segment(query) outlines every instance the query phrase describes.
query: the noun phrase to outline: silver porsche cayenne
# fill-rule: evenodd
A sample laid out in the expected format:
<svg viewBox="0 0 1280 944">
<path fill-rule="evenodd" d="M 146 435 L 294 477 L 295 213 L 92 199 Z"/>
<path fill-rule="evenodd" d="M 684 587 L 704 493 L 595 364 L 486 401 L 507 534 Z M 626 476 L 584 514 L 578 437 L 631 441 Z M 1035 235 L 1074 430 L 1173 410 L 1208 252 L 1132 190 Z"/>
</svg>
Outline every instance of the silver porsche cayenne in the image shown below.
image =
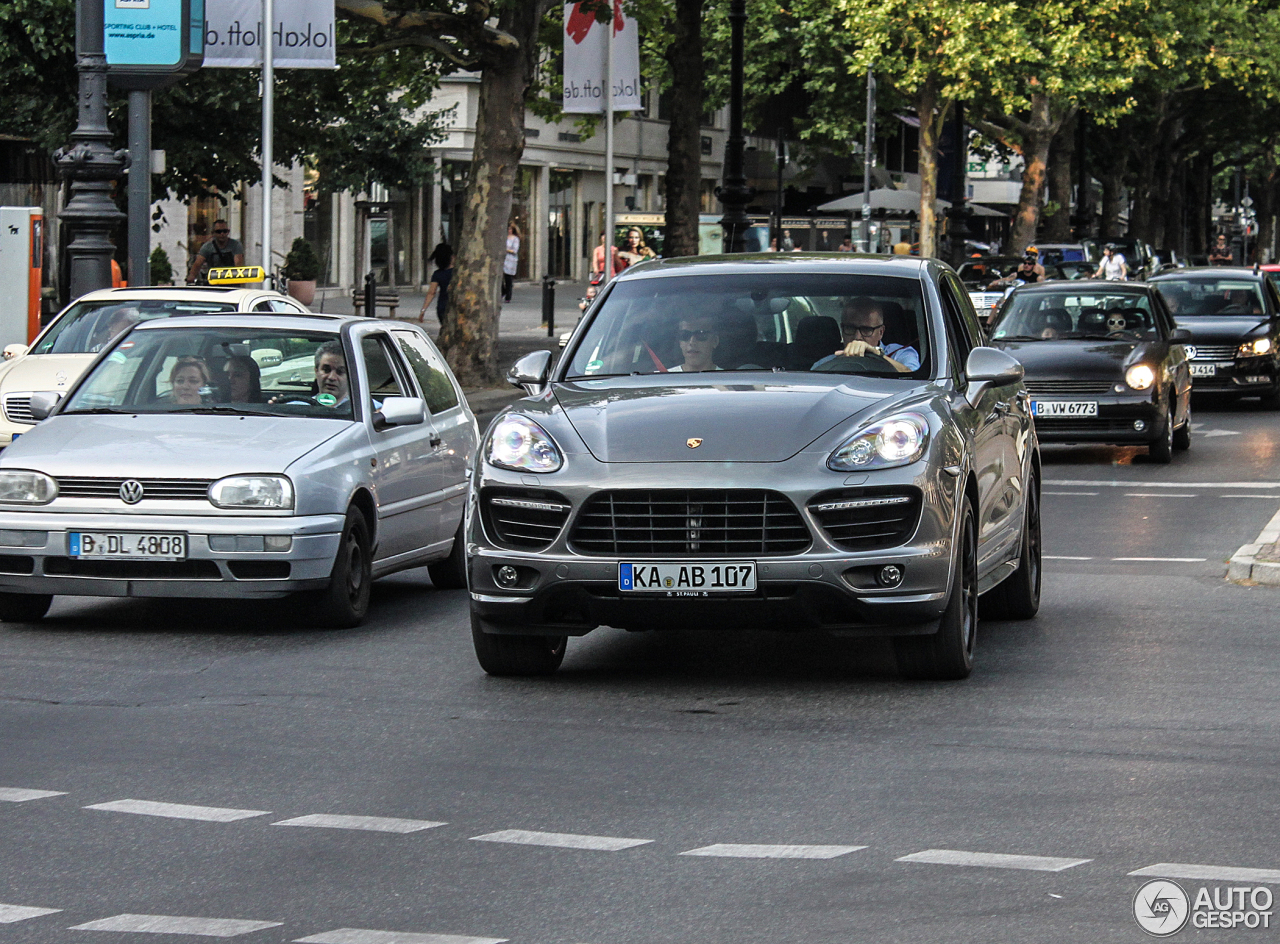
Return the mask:
<svg viewBox="0 0 1280 944">
<path fill-rule="evenodd" d="M 479 450 L 472 485 L 467 547 L 473 641 L 481 667 L 497 675 L 547 674 L 559 668 L 568 639 L 604 625 L 631 630 L 762 628 L 892 637 L 901 673 L 912 678 L 956 679 L 971 673 L 980 594 L 985 616 L 1030 619 L 1038 609 L 1040 588 L 1039 449 L 1018 362 L 989 346 L 957 275 L 939 261 L 828 255 L 770 254 L 663 261 L 637 266 L 616 279 L 590 309 L 553 368 L 549 351 L 527 355 L 509 378 L 530 393 L 494 420 Z"/>
</svg>

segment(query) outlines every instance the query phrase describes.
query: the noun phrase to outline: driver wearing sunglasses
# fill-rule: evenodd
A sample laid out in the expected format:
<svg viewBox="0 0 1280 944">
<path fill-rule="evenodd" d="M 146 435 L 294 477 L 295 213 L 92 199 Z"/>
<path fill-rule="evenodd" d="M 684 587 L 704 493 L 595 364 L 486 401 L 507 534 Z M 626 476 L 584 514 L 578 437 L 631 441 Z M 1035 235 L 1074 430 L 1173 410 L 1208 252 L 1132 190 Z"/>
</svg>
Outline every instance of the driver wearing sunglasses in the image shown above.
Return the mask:
<svg viewBox="0 0 1280 944">
<path fill-rule="evenodd" d="M 690 372 L 722 369 L 714 364 L 714 352 L 720 341 L 714 318 L 710 316 L 693 315 L 680 319 L 677 334 L 683 359 L 682 364 L 671 368 L 669 372 Z"/>
<path fill-rule="evenodd" d="M 920 365 L 920 355 L 912 346 L 885 342 L 886 320 L 885 305 L 874 299 L 847 299 L 842 311 L 841 328 L 844 347 L 813 365 L 813 370 L 839 356 L 852 357 L 879 356 L 901 373 L 907 373 L 918 369 Z"/>
</svg>

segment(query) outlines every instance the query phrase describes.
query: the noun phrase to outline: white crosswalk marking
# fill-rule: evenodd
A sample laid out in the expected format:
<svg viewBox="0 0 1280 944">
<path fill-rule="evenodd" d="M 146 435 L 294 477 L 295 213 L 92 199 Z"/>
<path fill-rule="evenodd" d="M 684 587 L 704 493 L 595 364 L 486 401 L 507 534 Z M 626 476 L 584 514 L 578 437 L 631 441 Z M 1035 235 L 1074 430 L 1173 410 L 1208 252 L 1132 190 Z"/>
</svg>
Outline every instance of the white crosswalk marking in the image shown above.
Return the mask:
<svg viewBox="0 0 1280 944">
<path fill-rule="evenodd" d="M 269 815 L 269 811 L 220 808 L 156 802 L 132 799 L 126 799 L 87 806 L 85 809 L 110 811 L 169 818 L 186 819 L 215 822 L 228 822 L 255 817 Z"/>
<path fill-rule="evenodd" d="M 298 939 L 294 944 L 503 944 L 508 939 L 500 939 L 442 934 L 403 932 L 343 928 Z"/>
<path fill-rule="evenodd" d="M 230 938 L 269 928 L 281 926 L 281 922 L 157 915 L 121 914 L 113 917 L 89 922 L 69 928 L 72 930 L 84 930 L 187 935 L 221 938 Z"/>
<path fill-rule="evenodd" d="M 517 830 L 505 830 L 470 838 L 475 841 L 497 842 L 590 850 L 618 851 L 653 842 L 650 840 Z"/>
<path fill-rule="evenodd" d="M 4 904 L 0 904 L 0 923 L 13 923 L 49 914 L 58 913 L 62 909 L 23 906 Z"/>
<path fill-rule="evenodd" d="M 0 787 L 0 801 L 20 803 L 33 800 L 66 795 L 66 792 L 17 788 Z"/>
<path fill-rule="evenodd" d="M 828 859 L 834 858 L 867 848 L 863 845 L 808 845 L 734 844 L 714 844 L 679 853 L 684 856 L 696 856 L 738 858 Z"/>
<path fill-rule="evenodd" d="M 1189 879 L 1193 880 L 1280 883 L 1280 870 L 1272 869 L 1244 868 L 1175 863 L 1160 863 L 1127 873 L 1131 876 L 1146 876 Z"/>
<path fill-rule="evenodd" d="M 1004 854 L 998 854 L 938 849 L 930 849 L 898 858 L 894 861 L 939 864 L 1057 872 L 1093 861 L 1090 859 L 1080 859 Z"/>
<path fill-rule="evenodd" d="M 376 831 L 398 833 L 410 833 L 446 825 L 441 822 L 379 817 L 320 814 L 312 814 L 279 821 L 272 824 L 279 826 L 295 826 Z"/>
</svg>

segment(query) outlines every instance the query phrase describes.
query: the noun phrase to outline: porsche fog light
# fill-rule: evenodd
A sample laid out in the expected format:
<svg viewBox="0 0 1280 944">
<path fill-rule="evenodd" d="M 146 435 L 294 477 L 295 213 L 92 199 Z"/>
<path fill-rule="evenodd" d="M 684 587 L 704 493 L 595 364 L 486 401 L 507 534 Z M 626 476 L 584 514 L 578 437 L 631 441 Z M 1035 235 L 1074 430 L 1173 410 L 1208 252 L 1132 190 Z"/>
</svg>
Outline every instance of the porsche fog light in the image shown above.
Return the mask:
<svg viewBox="0 0 1280 944">
<path fill-rule="evenodd" d="M 923 416 L 913 413 L 903 413 L 867 427 L 845 440 L 828 458 L 827 466 L 834 471 L 848 471 L 866 468 L 885 468 L 911 464 L 922 455 L 928 439 L 928 422 Z"/>
<path fill-rule="evenodd" d="M 290 480 L 282 476 L 240 475 L 220 479 L 210 486 L 208 495 L 211 503 L 220 508 L 272 509 L 292 509 L 294 502 L 294 493 Z"/>
<path fill-rule="evenodd" d="M 1135 364 L 1127 369 L 1125 375 L 1125 381 L 1132 389 L 1141 391 L 1149 389 L 1154 383 L 1156 378 L 1154 370 L 1146 364 Z"/>
<path fill-rule="evenodd" d="M 896 587 L 902 582 L 903 576 L 903 571 L 901 567 L 897 565 L 891 564 L 883 566 L 877 575 L 877 581 L 882 587 L 891 588 Z"/>
<path fill-rule="evenodd" d="M 56 481 L 49 476 L 39 472 L 22 470 L 0 470 L 0 503 L 25 504 L 37 505 L 50 503 L 57 495 L 58 489 Z"/>
<path fill-rule="evenodd" d="M 510 415 L 497 424 L 490 437 L 487 449 L 487 459 L 493 465 L 511 470 L 544 473 L 554 472 L 562 467 L 562 459 L 559 449 L 551 438 L 538 424 L 523 416 Z"/>
</svg>

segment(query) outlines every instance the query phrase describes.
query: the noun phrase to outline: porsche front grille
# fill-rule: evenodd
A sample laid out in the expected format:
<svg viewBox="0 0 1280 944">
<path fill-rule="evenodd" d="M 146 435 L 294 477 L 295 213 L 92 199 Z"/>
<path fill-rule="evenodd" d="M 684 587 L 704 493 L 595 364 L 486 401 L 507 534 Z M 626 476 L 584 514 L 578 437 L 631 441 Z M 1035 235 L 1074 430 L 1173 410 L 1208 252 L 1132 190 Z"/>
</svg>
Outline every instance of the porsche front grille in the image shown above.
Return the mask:
<svg viewBox="0 0 1280 944">
<path fill-rule="evenodd" d="M 618 556 L 650 555 L 707 557 L 740 554 L 777 555 L 801 553 L 811 545 L 811 536 L 797 509 L 783 494 L 766 490 L 736 489 L 607 490 L 589 498 L 576 519 L 569 544 L 579 553 Z"/>
<path fill-rule="evenodd" d="M 482 492 L 481 505 L 482 519 L 487 532 L 499 546 L 519 550 L 543 550 L 556 539 L 569 515 L 571 505 L 567 499 L 557 494 L 540 490 L 498 489 L 490 488 Z"/>
<path fill-rule="evenodd" d="M 809 509 L 831 541 L 840 547 L 856 551 L 880 550 L 899 546 L 907 542 L 915 531 L 921 513 L 922 497 L 919 488 L 846 489 L 822 493 L 810 502 Z"/>
</svg>

